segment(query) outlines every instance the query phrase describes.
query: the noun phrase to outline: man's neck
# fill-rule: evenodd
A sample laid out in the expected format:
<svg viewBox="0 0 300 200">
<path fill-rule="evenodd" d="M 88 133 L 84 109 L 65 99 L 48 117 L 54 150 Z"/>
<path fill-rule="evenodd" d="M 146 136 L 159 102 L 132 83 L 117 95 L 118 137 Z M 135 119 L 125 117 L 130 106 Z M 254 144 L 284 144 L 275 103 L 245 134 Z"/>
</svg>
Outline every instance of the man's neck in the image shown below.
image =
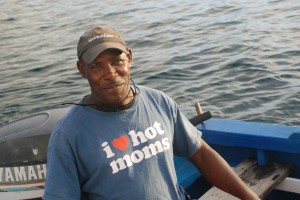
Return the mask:
<svg viewBox="0 0 300 200">
<path fill-rule="evenodd" d="M 91 107 L 98 110 L 106 112 L 116 112 L 124 110 L 131 108 L 135 101 L 135 97 L 136 95 L 133 91 L 131 87 L 129 91 L 129 92 L 121 103 L 113 104 L 95 103 L 97 101 L 93 100 L 93 99 L 92 95 L 88 95 L 83 101 Z"/>
</svg>

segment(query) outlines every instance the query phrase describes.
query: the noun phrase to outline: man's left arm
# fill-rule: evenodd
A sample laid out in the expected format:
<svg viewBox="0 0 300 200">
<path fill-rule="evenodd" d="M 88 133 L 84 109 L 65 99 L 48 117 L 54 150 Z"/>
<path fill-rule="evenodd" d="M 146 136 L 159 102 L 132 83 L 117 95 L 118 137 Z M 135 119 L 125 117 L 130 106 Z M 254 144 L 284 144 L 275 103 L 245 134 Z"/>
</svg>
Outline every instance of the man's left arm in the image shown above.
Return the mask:
<svg viewBox="0 0 300 200">
<path fill-rule="evenodd" d="M 259 198 L 235 173 L 224 159 L 215 151 L 201 138 L 201 146 L 189 159 L 198 169 L 209 182 L 220 189 L 243 200 L 258 200 Z"/>
</svg>

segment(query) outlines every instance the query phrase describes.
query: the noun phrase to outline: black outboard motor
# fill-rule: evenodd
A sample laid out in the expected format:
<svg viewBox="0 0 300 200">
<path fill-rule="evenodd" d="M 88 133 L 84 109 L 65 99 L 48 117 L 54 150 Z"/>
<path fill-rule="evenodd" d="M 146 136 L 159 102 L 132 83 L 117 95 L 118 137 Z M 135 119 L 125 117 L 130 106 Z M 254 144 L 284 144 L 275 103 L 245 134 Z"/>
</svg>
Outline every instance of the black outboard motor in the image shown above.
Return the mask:
<svg viewBox="0 0 300 200">
<path fill-rule="evenodd" d="M 55 109 L 35 114 L 18 120 L 4 125 L 0 127 L 0 185 L 22 184 L 31 183 L 44 180 L 46 172 L 47 148 L 51 133 L 56 123 L 62 116 L 66 114 L 69 108 L 62 108 L 60 109 Z"/>
</svg>

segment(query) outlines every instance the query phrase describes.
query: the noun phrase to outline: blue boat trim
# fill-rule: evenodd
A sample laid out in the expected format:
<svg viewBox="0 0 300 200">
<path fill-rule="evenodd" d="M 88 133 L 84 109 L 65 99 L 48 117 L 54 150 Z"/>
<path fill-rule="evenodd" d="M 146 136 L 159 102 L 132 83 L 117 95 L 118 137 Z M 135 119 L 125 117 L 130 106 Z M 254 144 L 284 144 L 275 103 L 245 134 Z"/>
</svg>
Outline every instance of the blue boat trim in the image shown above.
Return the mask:
<svg viewBox="0 0 300 200">
<path fill-rule="evenodd" d="M 279 186 L 278 189 L 290 192 L 296 192 L 299 194 L 292 194 L 300 198 L 300 132 L 300 128 L 296 126 L 287 126 L 275 124 L 248 122 L 237 120 L 228 120 L 216 118 L 212 118 L 204 124 L 196 126 L 203 133 L 202 138 L 209 144 L 233 167 L 237 165 L 246 158 L 253 157 L 257 159 L 259 165 L 263 165 L 272 160 L 277 160 L 283 162 L 291 163 L 294 169 L 291 175 L 283 182 L 283 186 Z M 189 164 L 187 159 L 176 157 L 174 157 L 174 161 L 177 172 L 178 180 L 181 185 L 186 188 L 193 188 L 196 181 L 203 178 L 196 168 Z M 296 185 L 296 189 L 291 187 L 291 184 Z M 270 199 L 274 199 L 271 196 L 276 194 L 270 194 Z M 285 185 L 288 185 L 291 189 L 287 189 Z M 295 196 L 290 197 L 295 199 Z M 194 190 L 197 190 L 195 186 Z"/>
</svg>

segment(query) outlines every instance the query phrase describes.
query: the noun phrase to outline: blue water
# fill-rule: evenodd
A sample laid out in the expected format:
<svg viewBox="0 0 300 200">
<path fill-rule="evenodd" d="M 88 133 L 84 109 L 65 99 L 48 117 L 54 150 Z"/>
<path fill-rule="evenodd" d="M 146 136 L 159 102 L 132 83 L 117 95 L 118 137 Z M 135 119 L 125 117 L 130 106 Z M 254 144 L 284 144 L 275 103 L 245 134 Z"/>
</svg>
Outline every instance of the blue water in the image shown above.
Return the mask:
<svg viewBox="0 0 300 200">
<path fill-rule="evenodd" d="M 0 24 L 0 65 L 1 69 L 0 80 L 0 125 L 40 111 L 60 107 L 63 102 L 75 102 L 90 92 L 87 82 L 79 76 L 76 66 L 76 47 L 78 38 L 86 29 L 96 25 L 111 25 L 122 33 L 128 45 L 133 51 L 134 64 L 132 70 L 132 78 L 136 83 L 162 90 L 174 99 L 187 116 L 195 115 L 194 102 L 199 101 L 204 111 L 209 110 L 215 117 L 292 125 L 300 125 L 300 0 L 277 1 L 257 0 L 249 1 L 243 0 L 205 1 L 172 1 L 168 0 L 152 1 L 117 1 L 113 0 L 104 3 L 100 1 L 64 0 L 53 1 L 31 0 L 24 1 L 10 0 L 1 3 Z"/>
</svg>

